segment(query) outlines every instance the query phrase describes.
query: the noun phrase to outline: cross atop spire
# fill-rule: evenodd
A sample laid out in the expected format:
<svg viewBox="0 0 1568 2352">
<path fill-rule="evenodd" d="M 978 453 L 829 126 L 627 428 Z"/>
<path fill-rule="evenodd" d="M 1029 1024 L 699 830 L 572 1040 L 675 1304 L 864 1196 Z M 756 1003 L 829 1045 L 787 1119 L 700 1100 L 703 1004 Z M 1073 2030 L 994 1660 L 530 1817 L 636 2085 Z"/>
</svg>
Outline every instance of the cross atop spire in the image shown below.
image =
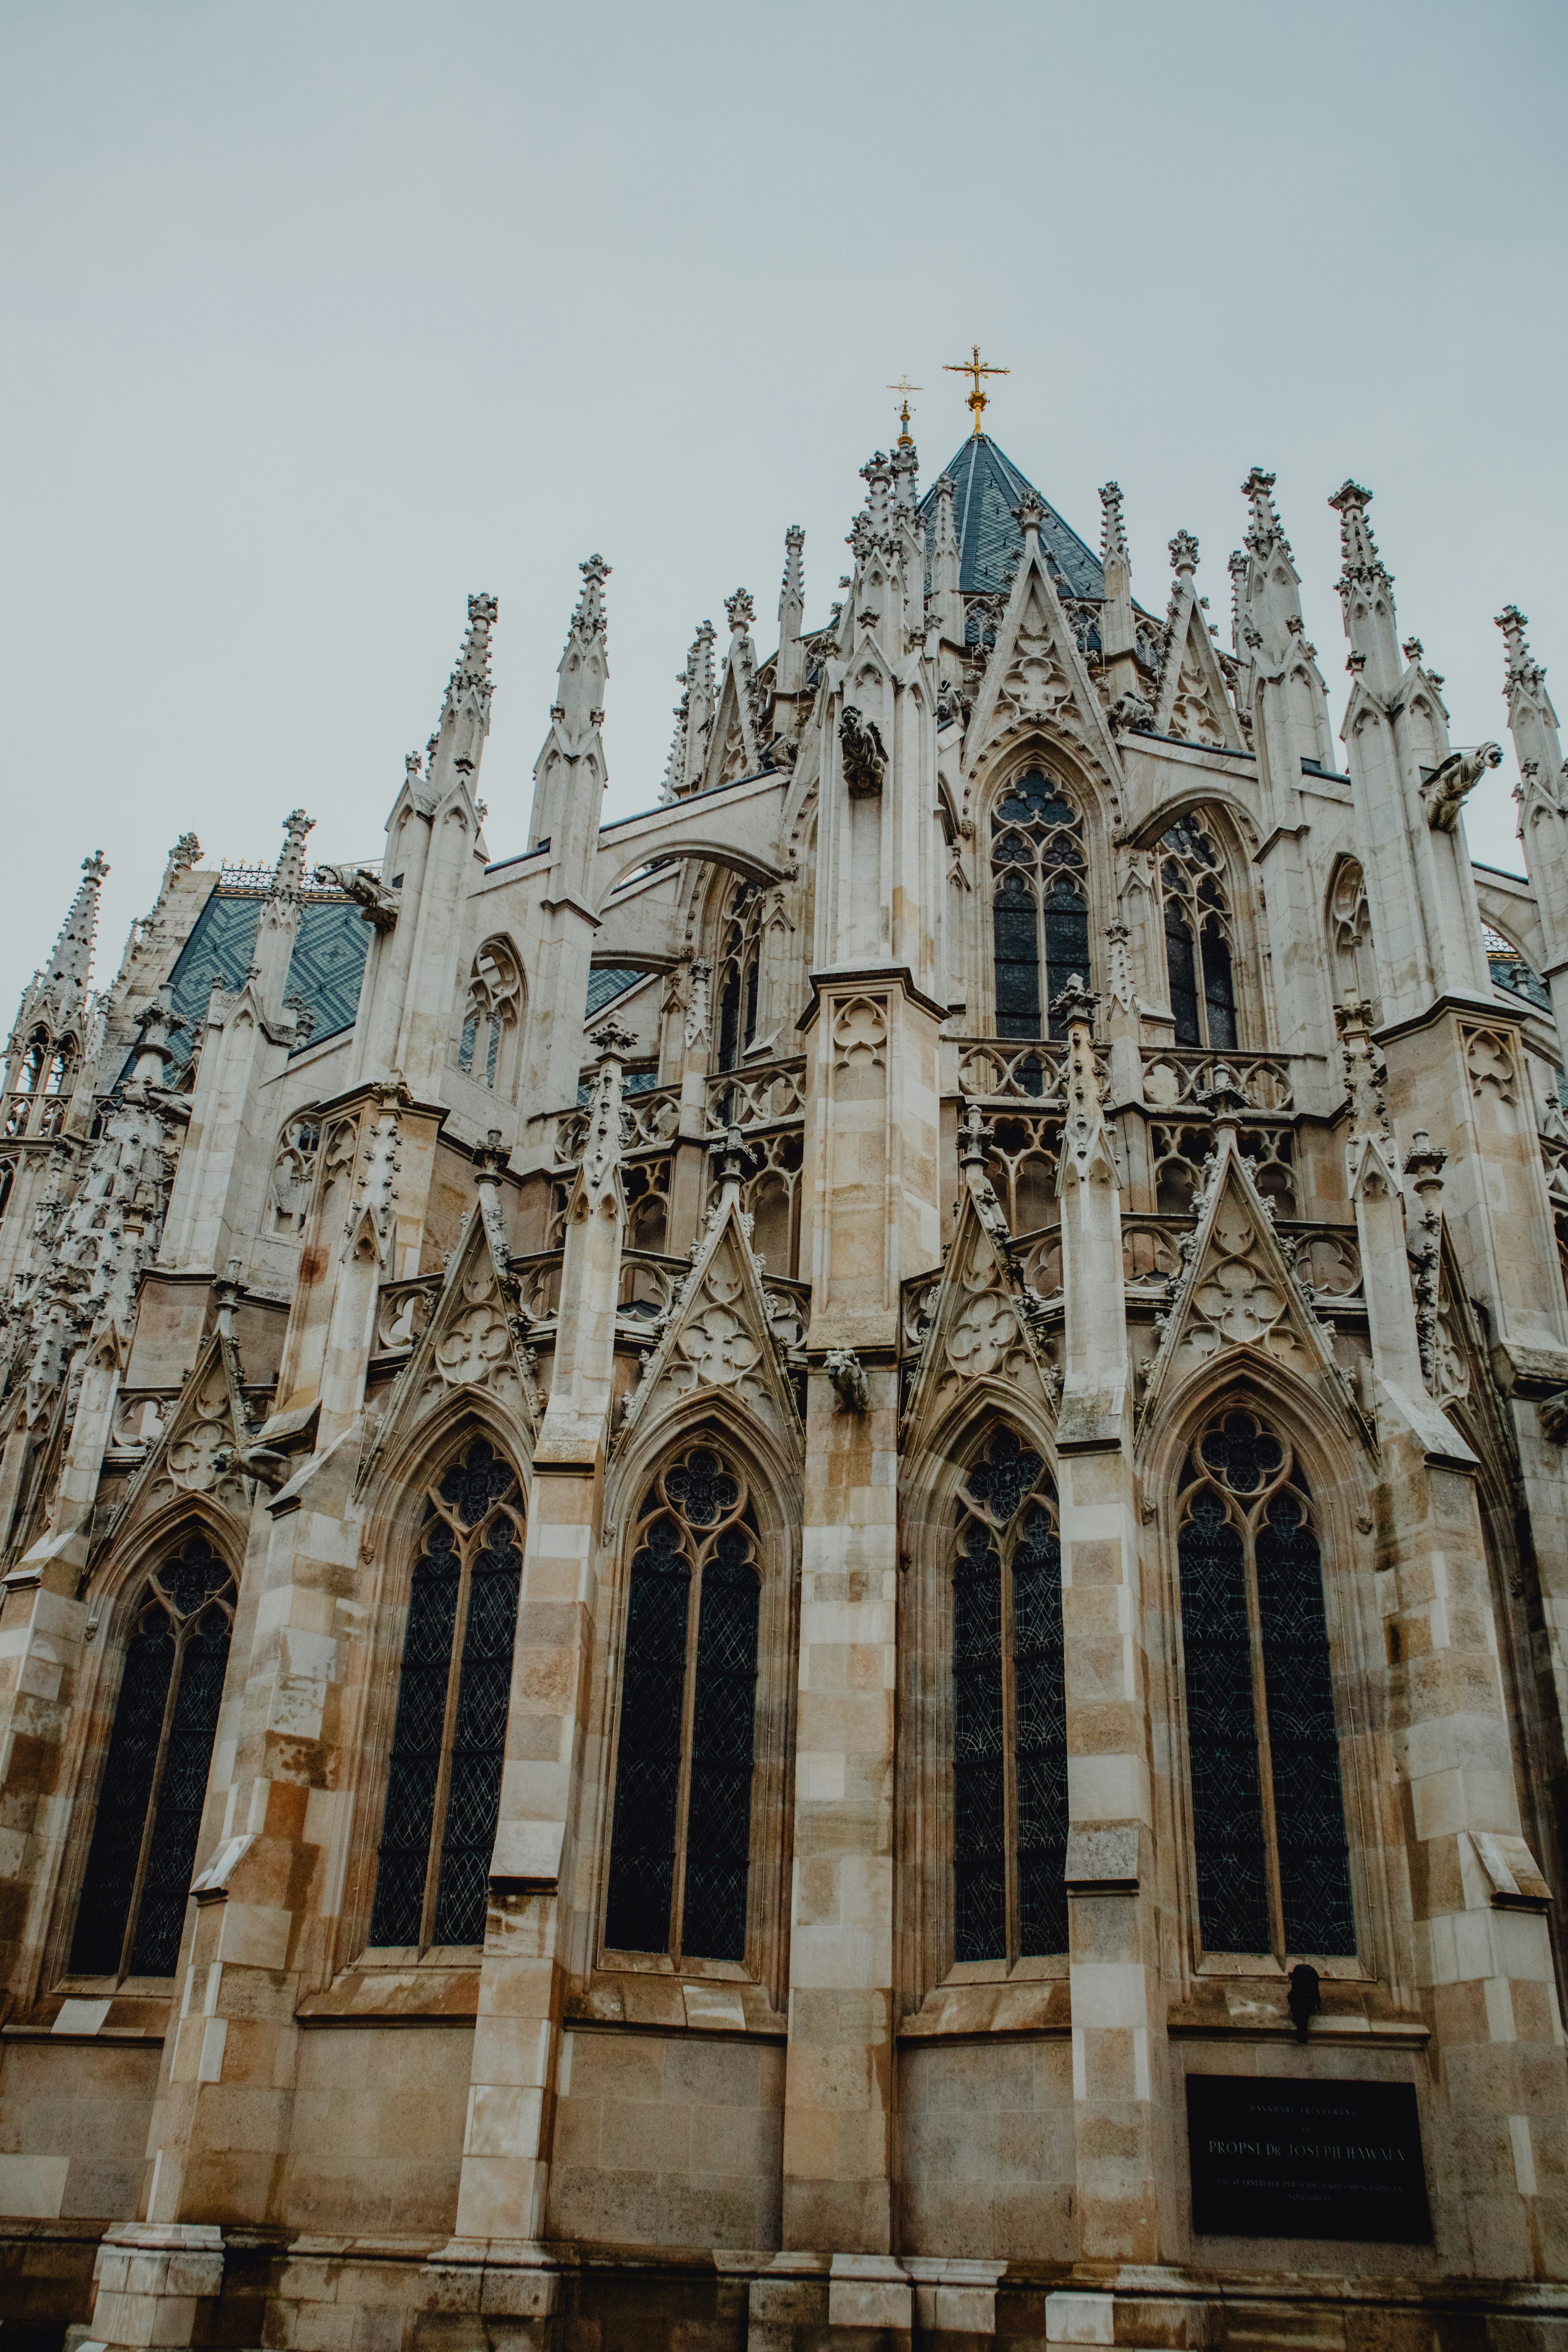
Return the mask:
<svg viewBox="0 0 1568 2352">
<path fill-rule="evenodd" d="M 908 383 L 907 374 L 895 384 L 887 386 L 903 395 L 902 404 L 900 413 L 900 431 L 897 443 L 900 447 L 912 447 L 913 444 L 909 429 L 910 413 L 908 395 L 923 388 Z"/>
<path fill-rule="evenodd" d="M 966 397 L 973 416 L 973 437 L 981 437 L 983 431 L 983 414 L 989 402 L 989 396 L 982 388 L 982 378 L 1008 374 L 1009 369 L 981 362 L 977 342 L 972 348 L 971 362 L 956 363 L 944 363 L 944 371 L 967 374 L 972 378 L 972 389 Z"/>
</svg>

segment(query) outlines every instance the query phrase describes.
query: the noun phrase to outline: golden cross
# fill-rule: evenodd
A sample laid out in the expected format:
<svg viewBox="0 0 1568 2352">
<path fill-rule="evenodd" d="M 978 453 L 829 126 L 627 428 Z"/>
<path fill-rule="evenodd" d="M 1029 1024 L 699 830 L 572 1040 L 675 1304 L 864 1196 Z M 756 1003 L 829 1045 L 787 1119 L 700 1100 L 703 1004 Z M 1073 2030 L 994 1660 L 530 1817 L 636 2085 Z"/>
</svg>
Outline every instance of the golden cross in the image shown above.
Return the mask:
<svg viewBox="0 0 1568 2352">
<path fill-rule="evenodd" d="M 924 389 L 908 383 L 907 374 L 897 383 L 887 386 L 905 395 L 900 413 L 900 423 L 901 428 L 898 446 L 912 446 L 912 437 L 909 432 L 910 412 L 908 394 Z"/>
<path fill-rule="evenodd" d="M 973 388 L 967 397 L 967 404 L 973 413 L 973 437 L 980 437 L 983 430 L 982 420 L 984 409 L 988 404 L 988 396 L 981 387 L 981 377 L 1007 374 L 1010 369 L 982 363 L 979 358 L 979 348 L 977 342 L 972 349 L 972 361 L 961 363 L 944 363 L 944 372 L 963 373 L 973 378 Z"/>
</svg>

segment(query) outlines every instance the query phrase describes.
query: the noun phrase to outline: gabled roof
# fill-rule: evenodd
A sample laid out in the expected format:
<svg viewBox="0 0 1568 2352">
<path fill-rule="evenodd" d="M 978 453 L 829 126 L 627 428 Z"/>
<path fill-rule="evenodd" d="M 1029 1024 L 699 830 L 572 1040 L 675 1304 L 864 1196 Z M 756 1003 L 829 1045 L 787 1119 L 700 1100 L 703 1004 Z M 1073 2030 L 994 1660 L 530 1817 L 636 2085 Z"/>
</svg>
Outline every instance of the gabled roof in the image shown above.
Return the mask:
<svg viewBox="0 0 1568 2352">
<path fill-rule="evenodd" d="M 1012 512 L 1025 490 L 1035 488 L 988 436 L 971 436 L 943 470 L 955 482 L 954 525 L 960 550 L 960 588 L 966 593 L 994 593 L 1005 587 L 1007 561 L 1022 548 L 1022 534 Z M 1055 585 L 1065 593 L 1100 600 L 1104 598 L 1104 577 L 1100 559 L 1038 492 L 1046 509 L 1040 540 Z M 920 503 L 927 531 L 928 557 L 934 530 L 935 484 Z"/>
</svg>

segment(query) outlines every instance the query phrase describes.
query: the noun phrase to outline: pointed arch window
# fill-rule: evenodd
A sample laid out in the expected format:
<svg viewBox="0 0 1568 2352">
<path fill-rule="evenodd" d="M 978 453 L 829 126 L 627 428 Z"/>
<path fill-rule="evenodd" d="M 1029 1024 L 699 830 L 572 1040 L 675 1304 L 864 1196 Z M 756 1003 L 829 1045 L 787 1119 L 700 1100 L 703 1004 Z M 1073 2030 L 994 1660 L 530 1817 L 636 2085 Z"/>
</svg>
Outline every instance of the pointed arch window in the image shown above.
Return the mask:
<svg viewBox="0 0 1568 2352">
<path fill-rule="evenodd" d="M 611 1948 L 668 1953 L 675 1958 L 745 1959 L 760 1598 L 758 1525 L 742 1471 L 714 1446 L 700 1444 L 662 1467 L 643 1497 L 630 1579 L 605 1937 Z"/>
<path fill-rule="evenodd" d="M 521 976 L 510 949 L 502 941 L 491 940 L 479 949 L 471 970 L 458 1055 L 458 1068 L 493 1092 L 502 1074 L 504 1049 L 518 1023 L 521 995 Z"/>
<path fill-rule="evenodd" d="M 1060 782 L 1037 767 L 1016 779 L 999 798 L 992 817 L 993 913 L 997 1035 L 1003 1037 L 1060 1036 L 1066 1030 L 1048 1010 L 1073 973 L 1091 980 L 1086 863 L 1081 814 Z"/>
<path fill-rule="evenodd" d="M 13 1073 L 10 1097 L 5 1106 L 5 1132 L 9 1138 L 27 1134 L 36 1100 L 42 1089 L 48 1047 L 47 1034 L 38 1029 L 30 1039 Z"/>
<path fill-rule="evenodd" d="M 516 1475 L 486 1441 L 478 1438 L 428 1491 L 420 1556 L 412 1580 L 369 1939 L 373 1946 L 420 1947 L 481 1944 L 485 1934 L 489 1870 L 498 1822 L 522 1553 L 523 1517 Z"/>
<path fill-rule="evenodd" d="M 1288 1443 L 1250 1410 L 1216 1415 L 1186 1459 L 1178 1509 L 1182 1632 L 1200 1935 L 1206 1951 L 1289 1958 L 1354 1956 L 1356 1947 L 1320 1543 L 1307 1480 Z"/>
<path fill-rule="evenodd" d="M 1237 1036 L 1233 967 L 1233 918 L 1221 860 L 1211 838 L 1194 815 L 1184 814 L 1164 833 L 1160 843 L 1160 867 L 1170 992 L 1176 1045 L 1226 1052 L 1237 1049 Z"/>
<path fill-rule="evenodd" d="M 722 1070 L 735 1068 L 755 1040 L 759 1011 L 763 894 L 756 885 L 742 881 L 734 890 L 724 922 L 717 977 L 718 1028 L 718 1067 Z"/>
<path fill-rule="evenodd" d="M 1337 1002 L 1363 1001 L 1376 1007 L 1377 986 L 1369 905 L 1363 870 L 1358 859 L 1342 858 L 1336 869 L 1331 889 L 1329 909 Z"/>
<path fill-rule="evenodd" d="M 135 1606 L 71 1946 L 71 1970 L 94 1976 L 172 1977 L 176 1966 L 228 1656 L 237 1596 L 232 1573 L 202 1533 L 191 1535 L 153 1570 Z"/>
<path fill-rule="evenodd" d="M 16 1171 L 16 1163 L 13 1160 L 0 1160 L 0 1218 L 5 1215 L 14 1185 Z"/>
<path fill-rule="evenodd" d="M 952 1580 L 954 1958 L 962 1964 L 1060 1953 L 1068 1948 L 1065 1872 L 1068 1813 L 1066 1718 L 1059 1531 L 1055 1494 L 1042 1458 L 1010 1429 L 1001 1428 L 969 1471 L 958 1501 Z"/>
</svg>

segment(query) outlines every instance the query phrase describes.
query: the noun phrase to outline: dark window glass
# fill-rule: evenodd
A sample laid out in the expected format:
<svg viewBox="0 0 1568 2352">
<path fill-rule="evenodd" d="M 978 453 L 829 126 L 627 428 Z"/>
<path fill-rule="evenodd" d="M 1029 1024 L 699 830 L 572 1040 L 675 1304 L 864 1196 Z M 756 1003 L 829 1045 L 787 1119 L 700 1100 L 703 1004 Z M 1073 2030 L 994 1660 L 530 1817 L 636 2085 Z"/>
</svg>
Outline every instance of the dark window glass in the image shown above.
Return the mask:
<svg viewBox="0 0 1568 2352">
<path fill-rule="evenodd" d="M 1305 1480 L 1284 1443 L 1250 1412 L 1229 1412 L 1210 1427 L 1187 1467 L 1189 1499 L 1178 1545 L 1197 1885 L 1202 1941 L 1212 1951 L 1351 1957 L 1356 1947 L 1321 1559 Z M 1259 1759 L 1268 1748 L 1271 1807 L 1262 1802 Z"/>
<path fill-rule="evenodd" d="M 748 1048 L 754 1042 L 757 1022 L 759 975 L 759 962 L 754 958 L 748 965 L 745 981 L 745 1008 L 743 1041 Z"/>
<path fill-rule="evenodd" d="M 478 1944 L 484 1940 L 489 1867 L 498 1817 L 521 1560 L 522 1524 L 514 1473 L 485 1441 L 476 1439 L 429 1495 L 421 1555 L 412 1580 L 370 1930 L 372 1945 Z"/>
<path fill-rule="evenodd" d="M 1047 1003 L 1049 1008 L 1075 973 L 1088 986 L 1090 979 L 1088 910 L 1081 893 L 1066 877 L 1058 877 L 1045 898 L 1045 924 L 1047 977 Z M 1048 1034 L 1054 1038 L 1066 1037 L 1066 1024 L 1051 1013 Z"/>
<path fill-rule="evenodd" d="M 1193 935 L 1187 924 L 1173 908 L 1166 908 L 1165 929 L 1170 993 L 1174 1023 L 1174 1041 L 1177 1045 L 1195 1046 L 1201 1044 Z"/>
<path fill-rule="evenodd" d="M 1066 1951 L 1067 1749 L 1059 1539 L 1043 1461 L 1012 1432 L 1002 1428 L 964 1479 L 952 1583 L 954 1958 L 963 1963 Z"/>
<path fill-rule="evenodd" d="M 698 1444 L 664 1467 L 647 1492 L 630 1576 L 605 1935 L 609 1948 L 741 1961 L 745 1958 L 760 1596 L 756 1525 L 742 1475 L 710 1446 Z"/>
<path fill-rule="evenodd" d="M 994 909 L 997 1034 L 1001 1037 L 1036 1038 L 1042 1035 L 1039 986 L 1039 953 L 1037 907 L 1032 891 L 1017 875 L 1009 873 L 997 893 Z"/>
<path fill-rule="evenodd" d="M 235 1593 L 230 1571 L 202 1536 L 194 1536 L 155 1570 L 142 1601 L 127 1652 L 74 1934 L 70 1965 L 74 1971 L 96 1975 L 170 1976 L 176 1966 L 228 1655 Z"/>
<path fill-rule="evenodd" d="M 1230 946 L 1216 923 L 1205 924 L 1201 940 L 1208 1046 L 1216 1051 L 1236 1049 L 1237 1036 Z"/>
<path fill-rule="evenodd" d="M 739 1058 L 739 1032 L 741 996 L 741 976 L 738 967 L 731 966 L 726 975 L 720 1003 L 719 1060 L 721 1069 L 736 1067 Z"/>
</svg>

